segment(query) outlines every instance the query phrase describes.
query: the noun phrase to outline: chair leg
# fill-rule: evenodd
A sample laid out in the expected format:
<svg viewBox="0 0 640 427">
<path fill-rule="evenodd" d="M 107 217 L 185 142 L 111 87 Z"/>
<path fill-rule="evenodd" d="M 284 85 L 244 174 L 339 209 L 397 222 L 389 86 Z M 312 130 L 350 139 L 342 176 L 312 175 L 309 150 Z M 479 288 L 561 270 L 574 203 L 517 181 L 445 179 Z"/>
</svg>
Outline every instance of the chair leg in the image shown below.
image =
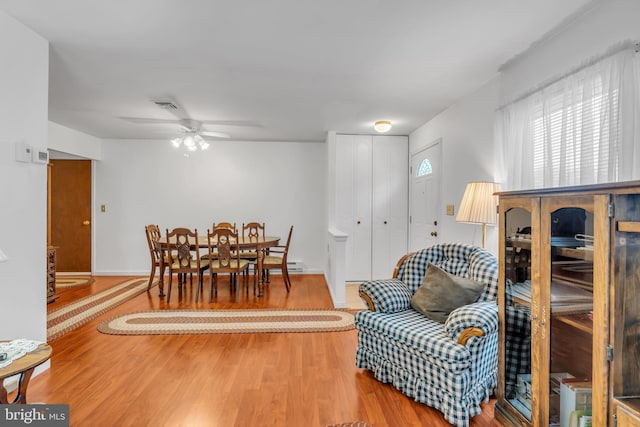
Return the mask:
<svg viewBox="0 0 640 427">
<path fill-rule="evenodd" d="M 154 261 L 152 264 L 149 280 L 148 284 L 147 291 L 150 291 L 153 281 L 153 280 L 155 276 L 156 264 Z"/>
<path fill-rule="evenodd" d="M 253 281 L 253 285 L 254 295 L 256 295 L 257 285 L 257 272 L 256 274 L 254 269 Z"/>
<path fill-rule="evenodd" d="M 173 275 L 171 271 L 169 272 L 168 289 L 166 303 L 168 304 L 170 301 L 172 285 L 172 279 Z"/>
<path fill-rule="evenodd" d="M 197 285 L 196 291 L 196 295 L 195 302 L 198 303 L 200 291 L 201 291 L 203 279 L 203 275 L 201 271 L 199 274 L 199 279 Z"/>
<path fill-rule="evenodd" d="M 209 303 L 213 302 L 212 301 L 213 291 L 213 287 L 215 284 L 215 294 L 217 297 L 218 290 L 217 277 L 217 273 L 211 273 L 211 271 L 209 275 L 210 277 L 210 292 Z"/>
<path fill-rule="evenodd" d="M 288 293 L 290 290 L 291 284 L 288 272 L 287 265 L 284 263 L 283 262 L 282 271 L 283 279 L 285 283 L 285 286 Z"/>
</svg>

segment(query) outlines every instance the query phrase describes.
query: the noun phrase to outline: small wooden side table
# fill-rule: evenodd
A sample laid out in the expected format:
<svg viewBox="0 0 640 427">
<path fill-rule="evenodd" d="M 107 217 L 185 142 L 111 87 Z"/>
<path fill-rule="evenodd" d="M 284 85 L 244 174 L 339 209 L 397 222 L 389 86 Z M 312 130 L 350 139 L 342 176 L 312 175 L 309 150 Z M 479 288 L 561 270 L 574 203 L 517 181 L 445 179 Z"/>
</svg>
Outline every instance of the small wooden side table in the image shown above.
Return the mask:
<svg viewBox="0 0 640 427">
<path fill-rule="evenodd" d="M 52 353 L 52 348 L 46 343 L 40 345 L 37 349 L 28 353 L 22 357 L 13 361 L 10 365 L 0 369 L 0 404 L 27 404 L 26 395 L 29 382 L 35 368 L 49 359 Z M 4 379 L 18 374 L 20 374 L 18 392 L 15 398 L 12 402 L 8 402 L 8 393 L 4 386 Z"/>
</svg>

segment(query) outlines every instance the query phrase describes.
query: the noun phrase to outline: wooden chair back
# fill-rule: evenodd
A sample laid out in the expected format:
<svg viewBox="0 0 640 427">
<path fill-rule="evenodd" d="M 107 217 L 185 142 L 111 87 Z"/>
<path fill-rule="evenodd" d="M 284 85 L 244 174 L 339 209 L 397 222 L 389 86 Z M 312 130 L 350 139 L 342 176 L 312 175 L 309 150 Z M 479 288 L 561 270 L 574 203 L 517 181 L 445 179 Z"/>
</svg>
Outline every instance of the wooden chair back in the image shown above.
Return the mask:
<svg viewBox="0 0 640 427">
<path fill-rule="evenodd" d="M 155 243 L 160 239 L 161 235 L 160 229 L 157 225 L 152 224 L 145 226 L 145 231 L 148 245 L 152 262 L 159 264 L 160 260 L 161 254 L 157 247 Z"/>
<path fill-rule="evenodd" d="M 265 237 L 265 224 L 257 222 L 252 222 L 245 224 L 243 222 L 242 229 L 242 235 L 252 240 L 262 236 L 263 240 Z"/>
<path fill-rule="evenodd" d="M 192 230 L 180 227 L 172 230 L 173 231 L 166 230 L 169 264 L 171 270 L 177 272 L 185 272 L 198 271 L 200 268 L 200 260 L 197 245 L 197 229 Z M 196 266 L 192 263 L 195 262 Z"/>
<path fill-rule="evenodd" d="M 212 227 L 212 231 L 218 228 L 225 228 L 231 230 L 237 234 L 237 230 L 236 223 L 226 222 L 220 222 L 218 223 L 213 223 Z"/>
<path fill-rule="evenodd" d="M 235 249 L 237 245 L 238 233 L 228 228 L 215 228 L 211 231 L 207 231 L 208 247 L 208 252 L 210 263 L 210 271 L 225 272 L 237 272 L 240 264 L 239 252 Z"/>
</svg>

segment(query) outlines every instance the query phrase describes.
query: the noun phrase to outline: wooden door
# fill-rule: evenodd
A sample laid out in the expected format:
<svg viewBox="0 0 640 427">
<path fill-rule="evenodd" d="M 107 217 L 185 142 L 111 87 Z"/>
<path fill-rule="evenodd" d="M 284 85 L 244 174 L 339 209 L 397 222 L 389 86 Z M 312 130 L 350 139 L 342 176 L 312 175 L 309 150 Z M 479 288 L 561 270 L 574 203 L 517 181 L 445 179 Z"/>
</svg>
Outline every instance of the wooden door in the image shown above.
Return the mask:
<svg viewBox="0 0 640 427">
<path fill-rule="evenodd" d="M 441 143 L 439 139 L 436 143 L 412 155 L 411 160 L 411 176 L 410 185 L 411 189 L 410 206 L 409 244 L 411 252 L 434 245 L 438 243 L 438 226 L 440 219 L 440 173 Z"/>
<path fill-rule="evenodd" d="M 408 229 L 408 138 L 404 136 L 373 136 L 372 192 L 373 196 L 372 229 L 372 250 L 371 279 L 386 279 L 391 277 L 398 260 L 407 253 Z"/>
<path fill-rule="evenodd" d="M 91 160 L 68 160 L 52 159 L 50 191 L 51 208 L 51 245 L 57 247 L 57 272 L 72 272 L 91 273 Z"/>
</svg>

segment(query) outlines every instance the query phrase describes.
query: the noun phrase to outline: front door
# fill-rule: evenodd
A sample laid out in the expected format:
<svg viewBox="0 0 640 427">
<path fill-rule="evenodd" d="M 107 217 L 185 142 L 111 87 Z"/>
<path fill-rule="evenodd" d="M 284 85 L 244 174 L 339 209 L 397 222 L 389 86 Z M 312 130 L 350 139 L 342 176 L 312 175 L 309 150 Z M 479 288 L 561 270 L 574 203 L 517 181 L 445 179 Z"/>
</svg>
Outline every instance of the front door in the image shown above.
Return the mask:
<svg viewBox="0 0 640 427">
<path fill-rule="evenodd" d="M 441 139 L 432 145 L 411 156 L 411 170 L 410 225 L 410 251 L 414 251 L 434 245 L 438 242 L 438 229 L 440 206 L 440 175 Z"/>
<path fill-rule="evenodd" d="M 50 191 L 51 208 L 51 245 L 57 247 L 56 256 L 56 268 L 58 272 L 85 273 L 91 274 L 91 160 L 68 160 L 52 159 Z"/>
</svg>

